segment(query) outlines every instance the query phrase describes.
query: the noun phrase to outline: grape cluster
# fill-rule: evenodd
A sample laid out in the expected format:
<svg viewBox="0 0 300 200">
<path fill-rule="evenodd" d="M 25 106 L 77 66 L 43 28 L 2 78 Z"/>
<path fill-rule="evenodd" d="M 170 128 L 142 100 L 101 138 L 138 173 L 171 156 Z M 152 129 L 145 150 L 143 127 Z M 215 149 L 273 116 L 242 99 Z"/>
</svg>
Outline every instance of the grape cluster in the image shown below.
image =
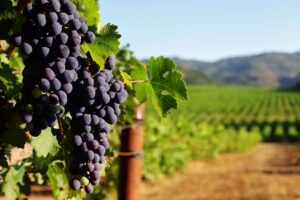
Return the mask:
<svg viewBox="0 0 300 200">
<path fill-rule="evenodd" d="M 94 62 L 89 62 L 88 58 L 81 59 L 81 68 L 78 72 L 78 79 L 75 84 L 77 89 L 72 93 L 72 97 L 70 103 L 70 112 L 72 116 L 71 127 L 72 125 L 73 140 L 74 150 L 73 155 L 74 159 L 71 165 L 70 171 L 75 177 L 70 183 L 72 188 L 76 190 L 84 188 L 87 193 L 93 193 L 93 185 L 98 185 L 100 178 L 100 169 L 105 159 L 104 155 L 109 145 L 106 134 L 110 133 L 110 128 L 109 124 L 113 124 L 117 122 L 117 117 L 120 113 L 120 105 L 127 97 L 127 93 L 122 82 L 114 79 L 112 72 L 115 66 L 115 62 L 112 57 L 108 57 L 105 65 L 105 69 L 100 70 L 98 65 Z"/>
<path fill-rule="evenodd" d="M 48 127 L 53 127 L 57 122 L 57 118 L 62 117 L 66 111 L 66 106 L 70 95 L 74 87 L 73 83 L 78 79 L 77 72 L 80 68 L 80 64 L 77 57 L 80 56 L 80 44 L 84 42 L 92 43 L 95 39 L 95 34 L 89 31 L 85 20 L 81 17 L 74 4 L 68 0 L 37 0 L 35 4 L 26 4 L 24 11 L 27 19 L 23 27 L 23 32 L 12 37 L 12 43 L 16 46 L 20 47 L 21 51 L 24 56 L 25 69 L 23 71 L 23 77 L 22 100 L 24 107 L 22 114 L 25 121 L 28 125 L 27 127 L 32 136 L 38 136 L 42 130 Z"/>
</svg>

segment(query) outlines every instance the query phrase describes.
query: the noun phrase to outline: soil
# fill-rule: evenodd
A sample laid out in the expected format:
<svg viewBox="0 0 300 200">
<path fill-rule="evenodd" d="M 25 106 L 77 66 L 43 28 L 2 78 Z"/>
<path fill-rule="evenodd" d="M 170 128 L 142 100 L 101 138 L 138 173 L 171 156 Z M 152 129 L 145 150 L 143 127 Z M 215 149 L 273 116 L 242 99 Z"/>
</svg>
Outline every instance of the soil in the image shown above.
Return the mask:
<svg viewBox="0 0 300 200">
<path fill-rule="evenodd" d="M 191 163 L 189 167 L 182 172 L 178 173 L 172 177 L 163 180 L 156 184 L 152 185 L 146 184 L 143 188 L 141 200 L 220 200 L 278 200 L 289 200 L 300 199 L 300 144 L 269 144 L 264 143 L 245 153 L 235 153 L 225 154 L 213 161 L 195 161 Z"/>
<path fill-rule="evenodd" d="M 264 143 L 257 146 L 248 152 L 224 154 L 217 159 L 212 161 L 193 161 L 187 168 L 171 177 L 168 177 L 154 184 L 144 183 L 142 189 L 142 195 L 141 200 L 295 200 L 300 199 L 300 144 L 272 144 Z M 33 200 L 49 200 L 53 198 L 49 187 L 42 187 L 36 186 L 33 188 L 34 194 L 28 199 Z"/>
</svg>

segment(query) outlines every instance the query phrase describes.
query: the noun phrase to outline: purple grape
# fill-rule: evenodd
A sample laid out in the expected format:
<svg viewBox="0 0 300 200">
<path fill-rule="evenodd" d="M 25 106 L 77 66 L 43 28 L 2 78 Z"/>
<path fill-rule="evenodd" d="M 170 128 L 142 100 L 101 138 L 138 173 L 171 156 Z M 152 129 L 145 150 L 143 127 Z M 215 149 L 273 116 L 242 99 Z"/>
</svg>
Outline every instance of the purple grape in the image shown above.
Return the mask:
<svg viewBox="0 0 300 200">
<path fill-rule="evenodd" d="M 56 70 L 59 74 L 63 74 L 65 71 L 65 64 L 64 63 L 59 61 L 59 62 L 56 63 Z"/>
<path fill-rule="evenodd" d="M 117 92 L 119 92 L 121 90 L 121 86 L 120 85 L 118 82 L 114 82 L 111 86 L 112 91 Z"/>
<path fill-rule="evenodd" d="M 59 52 L 62 57 L 65 58 L 69 56 L 70 52 L 69 48 L 65 45 L 59 45 Z"/>
<path fill-rule="evenodd" d="M 48 17 L 49 19 L 52 23 L 57 22 L 58 18 L 57 14 L 54 12 L 49 12 Z"/>
<path fill-rule="evenodd" d="M 86 34 L 88 32 L 88 28 L 86 24 L 84 23 L 82 23 L 80 29 L 81 33 Z"/>
<path fill-rule="evenodd" d="M 41 129 L 35 128 L 29 131 L 31 133 L 29 134 L 35 137 L 39 136 L 41 133 Z"/>
<path fill-rule="evenodd" d="M 51 47 L 53 43 L 53 37 L 49 36 L 47 38 L 46 36 L 46 41 L 47 47 Z"/>
<path fill-rule="evenodd" d="M 92 161 L 94 159 L 95 155 L 93 151 L 89 150 L 88 149 L 87 155 L 86 153 L 88 160 Z"/>
<path fill-rule="evenodd" d="M 93 192 L 93 186 L 92 185 L 88 185 L 84 187 L 85 192 L 88 194 L 94 193 Z"/>
<path fill-rule="evenodd" d="M 100 121 L 99 117 L 97 115 L 93 114 L 94 115 L 91 115 L 93 125 L 98 125 Z"/>
<path fill-rule="evenodd" d="M 51 5 L 53 9 L 55 12 L 59 12 L 61 7 L 60 2 L 57 0 L 50 0 Z"/>
<path fill-rule="evenodd" d="M 70 22 L 71 27 L 76 30 L 79 30 L 81 26 L 81 22 L 77 19 L 72 19 Z"/>
<path fill-rule="evenodd" d="M 22 44 L 22 51 L 23 51 L 25 55 L 29 56 L 32 52 L 33 51 L 32 47 L 28 42 L 27 44 L 26 42 Z"/>
<path fill-rule="evenodd" d="M 91 76 L 90 78 L 84 80 L 85 84 L 89 86 L 94 86 L 94 80 Z"/>
<path fill-rule="evenodd" d="M 41 51 L 43 57 L 47 57 L 49 55 L 50 49 L 47 47 L 43 47 L 42 46 Z"/>
<path fill-rule="evenodd" d="M 91 117 L 91 115 L 89 114 L 84 114 L 83 117 L 84 125 L 90 125 L 92 120 Z"/>
<path fill-rule="evenodd" d="M 89 142 L 93 140 L 94 138 L 93 134 L 89 133 L 88 132 L 85 136 L 85 141 L 88 141 Z"/>
<path fill-rule="evenodd" d="M 86 89 L 86 94 L 89 99 L 93 99 L 95 97 L 96 93 L 95 89 L 91 86 L 87 86 Z"/>
<path fill-rule="evenodd" d="M 76 11 L 76 6 L 72 3 L 68 3 L 64 6 L 66 7 L 66 12 L 70 15 L 74 15 L 74 14 Z"/>
<path fill-rule="evenodd" d="M 95 164 L 89 163 L 87 164 L 87 168 L 89 172 L 93 172 L 95 168 L 94 165 Z"/>
<path fill-rule="evenodd" d="M 99 163 L 95 163 L 94 166 L 94 170 L 96 171 L 100 171 L 102 167 L 103 166 Z"/>
<path fill-rule="evenodd" d="M 26 123 L 30 123 L 32 121 L 33 117 L 31 113 L 24 113 L 23 116 L 23 118 Z"/>
<path fill-rule="evenodd" d="M 89 43 L 90 43 L 94 42 L 96 38 L 94 33 L 93 33 L 89 31 L 88 31 L 86 35 L 85 40 Z"/>
<path fill-rule="evenodd" d="M 96 152 L 94 158 L 93 163 L 99 163 L 100 161 L 100 157 Z"/>
<path fill-rule="evenodd" d="M 42 119 L 38 120 L 38 126 L 41 130 L 45 130 L 48 126 L 48 122 L 45 120 Z"/>
<path fill-rule="evenodd" d="M 67 24 L 69 21 L 69 16 L 65 13 L 61 12 L 60 14 L 59 12 L 59 17 L 60 21 L 63 25 Z"/>
<path fill-rule="evenodd" d="M 53 80 L 55 78 L 55 74 L 51 68 L 45 68 L 44 71 L 44 76 L 49 80 Z"/>
<path fill-rule="evenodd" d="M 49 100 L 51 104 L 55 104 L 59 103 L 59 99 L 57 95 L 53 94 L 52 93 L 49 97 Z"/>
<path fill-rule="evenodd" d="M 59 90 L 57 94 L 59 98 L 60 104 L 62 105 L 66 105 L 67 101 L 67 95 L 64 91 L 60 90 Z"/>
<path fill-rule="evenodd" d="M 106 60 L 105 65 L 105 69 L 112 70 L 115 68 L 116 64 L 115 63 L 115 59 L 111 56 L 109 56 Z"/>
<path fill-rule="evenodd" d="M 38 24 L 42 27 L 46 25 L 46 19 L 45 15 L 41 14 L 37 14 L 37 20 Z"/>
<path fill-rule="evenodd" d="M 57 22 L 53 22 L 51 26 L 52 30 L 52 33 L 55 35 L 57 35 L 61 33 L 62 31 L 62 25 Z"/>
<path fill-rule="evenodd" d="M 66 71 L 62 74 L 62 78 L 65 83 L 69 83 L 73 81 L 75 76 L 75 72 L 71 70 L 64 70 Z"/>
<path fill-rule="evenodd" d="M 39 85 L 42 90 L 46 92 L 47 91 L 50 89 L 50 83 L 46 78 L 42 78 L 40 82 L 40 85 Z"/>
<path fill-rule="evenodd" d="M 61 44 L 65 45 L 67 43 L 68 39 L 68 35 L 65 33 L 63 32 L 59 34 L 58 37 Z"/>
<path fill-rule="evenodd" d="M 68 94 L 70 94 L 71 93 L 73 89 L 73 85 L 71 83 L 67 83 L 62 86 L 62 90 L 63 90 Z"/>
<path fill-rule="evenodd" d="M 69 69 L 76 69 L 80 66 L 79 65 L 77 58 L 73 57 L 68 57 L 67 61 L 67 65 Z"/>
<path fill-rule="evenodd" d="M 41 95 L 39 98 L 39 102 L 43 105 L 45 105 L 49 104 L 50 100 L 49 96 L 45 95 Z"/>
<path fill-rule="evenodd" d="M 80 189 L 81 185 L 79 180 L 74 179 L 70 181 L 70 185 L 73 190 L 77 190 Z"/>
<path fill-rule="evenodd" d="M 17 36 L 13 37 L 12 41 L 13 45 L 18 46 L 20 46 L 22 42 L 22 36 Z"/>
<path fill-rule="evenodd" d="M 74 138 L 74 142 L 76 146 L 80 146 L 82 144 L 82 140 L 81 136 L 77 135 L 75 135 Z"/>
<path fill-rule="evenodd" d="M 98 154 L 102 156 L 104 155 L 106 150 L 104 146 L 103 145 L 99 145 L 99 146 L 97 150 Z"/>
<path fill-rule="evenodd" d="M 61 87 L 62 86 L 60 81 L 58 80 L 60 79 L 54 78 L 51 82 L 51 86 L 53 89 L 54 90 L 58 91 Z"/>
</svg>

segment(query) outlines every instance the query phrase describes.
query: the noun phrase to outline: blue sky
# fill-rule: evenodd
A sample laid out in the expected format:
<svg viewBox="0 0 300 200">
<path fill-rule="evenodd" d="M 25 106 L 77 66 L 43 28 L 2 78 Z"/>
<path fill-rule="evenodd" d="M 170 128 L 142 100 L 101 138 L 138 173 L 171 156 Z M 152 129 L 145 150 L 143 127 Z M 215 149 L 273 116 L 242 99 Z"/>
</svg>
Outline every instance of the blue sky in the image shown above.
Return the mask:
<svg viewBox="0 0 300 200">
<path fill-rule="evenodd" d="M 132 49 L 138 58 L 146 58 L 153 55 L 175 56 L 210 61 L 232 56 L 255 54 L 263 52 L 277 51 L 292 52 L 300 50 L 300 0 L 294 0 L 202 0 L 100 0 L 102 23 L 112 23 L 119 26 L 119 31 L 122 35 L 121 44 L 130 43 Z"/>
</svg>

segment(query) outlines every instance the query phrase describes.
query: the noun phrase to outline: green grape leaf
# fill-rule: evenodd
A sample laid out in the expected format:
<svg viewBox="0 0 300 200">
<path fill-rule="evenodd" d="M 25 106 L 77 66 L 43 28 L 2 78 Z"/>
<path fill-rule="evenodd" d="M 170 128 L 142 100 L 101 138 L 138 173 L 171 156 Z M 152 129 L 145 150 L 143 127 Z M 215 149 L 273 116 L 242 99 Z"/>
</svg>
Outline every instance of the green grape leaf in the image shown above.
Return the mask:
<svg viewBox="0 0 300 200">
<path fill-rule="evenodd" d="M 110 55 L 115 54 L 118 52 L 120 43 L 119 40 L 121 36 L 117 31 L 117 26 L 110 24 L 106 25 L 100 29 L 99 34 L 96 35 L 96 39 L 93 43 L 89 44 L 84 44 L 80 46 L 85 53 L 90 52 L 91 55 L 94 61 L 102 68 L 104 67 L 104 57 L 106 57 Z"/>
<path fill-rule="evenodd" d="M 147 94 L 148 86 L 147 82 L 148 82 L 147 72 L 147 68 L 143 65 L 142 64 L 138 64 L 137 66 L 133 68 L 130 74 L 132 78 L 134 81 L 138 81 L 134 86 L 135 94 L 137 98 L 140 103 L 144 103 L 147 99 Z"/>
<path fill-rule="evenodd" d="M 0 137 L 0 140 L 2 144 L 7 144 L 11 145 L 15 147 L 23 148 L 27 138 L 25 132 L 21 127 L 22 123 L 23 123 L 20 117 L 16 112 L 15 115 L 12 119 L 7 120 L 4 127 L 4 130 Z"/>
<path fill-rule="evenodd" d="M 131 76 L 125 72 L 124 71 L 120 71 L 120 74 L 123 79 L 123 82 L 130 88 L 132 88 L 132 81 L 131 83 L 132 79 Z"/>
<path fill-rule="evenodd" d="M 49 181 L 50 184 L 52 188 L 53 194 L 55 200 L 66 199 L 67 199 L 68 196 L 72 196 L 74 195 L 69 195 L 69 191 L 70 191 L 69 185 L 68 178 L 65 172 L 65 164 L 61 161 L 55 161 L 50 164 L 46 173 L 48 177 Z"/>
<path fill-rule="evenodd" d="M 16 98 L 20 97 L 21 83 L 22 80 L 21 71 L 23 67 L 23 64 L 21 60 L 17 55 L 17 54 L 8 60 L 5 54 L 0 54 L 0 81 L 4 86 L 6 95 L 10 98 Z"/>
<path fill-rule="evenodd" d="M 94 26 L 100 23 L 100 17 L 99 10 L 100 8 L 98 3 L 97 0 L 73 0 L 73 1 L 76 5 L 81 15 L 84 19 L 86 19 L 88 27 L 89 26 Z"/>
<path fill-rule="evenodd" d="M 178 100 L 188 100 L 186 84 L 185 83 L 180 72 L 176 70 L 176 64 L 170 59 L 162 57 L 155 58 L 151 57 L 148 64 L 149 84 L 148 82 L 147 92 L 150 94 L 154 107 L 161 117 L 165 117 L 168 112 L 172 109 L 176 109 Z"/>
<path fill-rule="evenodd" d="M 3 186 L 2 187 L 2 192 L 4 193 L 7 200 L 13 200 L 17 199 L 20 195 L 20 191 L 19 184 L 22 185 L 24 185 L 23 178 L 24 180 L 25 171 L 25 167 L 23 164 L 20 168 L 16 169 L 14 167 L 10 168 L 10 169 L 6 175 Z"/>
<path fill-rule="evenodd" d="M 94 62 L 95 61 L 102 69 L 104 66 L 105 61 L 103 57 L 102 57 L 93 50 L 90 46 L 91 45 L 89 45 L 85 43 L 86 44 L 82 44 L 81 47 L 81 48 L 84 53 L 88 53 L 89 52 Z"/>
<path fill-rule="evenodd" d="M 53 156 L 58 152 L 60 147 L 58 143 L 57 139 L 52 133 L 50 128 L 49 128 L 42 132 L 40 136 L 36 137 L 33 138 L 31 144 L 35 152 L 37 157 L 46 157 L 49 155 Z"/>
</svg>

